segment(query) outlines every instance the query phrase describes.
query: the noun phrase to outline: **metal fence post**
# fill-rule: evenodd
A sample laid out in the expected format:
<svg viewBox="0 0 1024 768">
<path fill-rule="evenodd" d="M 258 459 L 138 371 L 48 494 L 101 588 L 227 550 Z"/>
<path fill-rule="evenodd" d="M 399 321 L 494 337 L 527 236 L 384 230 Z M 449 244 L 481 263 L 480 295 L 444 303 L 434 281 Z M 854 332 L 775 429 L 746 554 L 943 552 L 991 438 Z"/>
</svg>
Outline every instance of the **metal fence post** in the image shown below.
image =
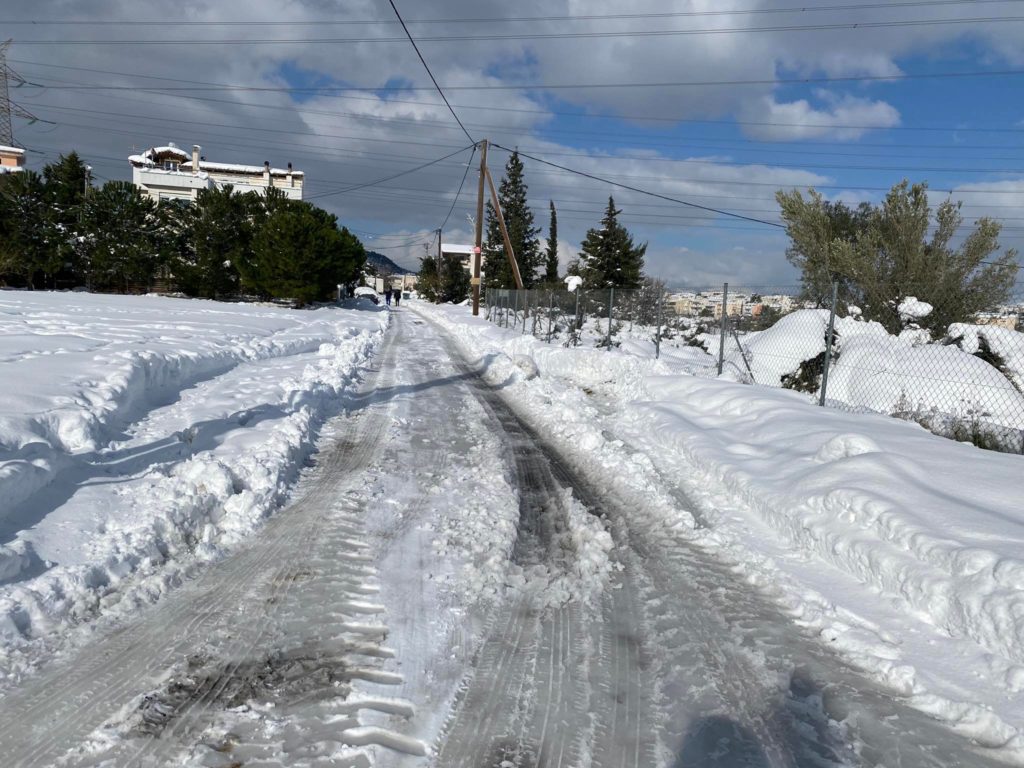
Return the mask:
<svg viewBox="0 0 1024 768">
<path fill-rule="evenodd" d="M 518 323 L 519 293 L 518 289 L 514 293 L 513 318 L 512 327 L 516 328 Z"/>
<path fill-rule="evenodd" d="M 728 291 L 728 283 L 724 283 L 722 297 L 721 321 L 720 334 L 719 355 L 717 371 L 719 376 L 723 373 L 724 362 L 725 340 L 727 333 L 728 317 L 727 313 Z"/>
<path fill-rule="evenodd" d="M 530 298 L 529 291 L 524 291 L 524 320 L 522 329 L 522 333 L 524 336 L 526 332 L 527 318 L 530 317 Z"/>
<path fill-rule="evenodd" d="M 578 336 L 580 328 L 580 312 L 579 308 L 581 287 L 577 286 L 575 292 L 575 307 L 573 325 L 573 331 L 571 338 L 573 342 L 573 346 L 578 346 Z"/>
<path fill-rule="evenodd" d="M 657 310 L 657 321 L 655 342 L 656 348 L 656 359 L 660 359 L 660 344 L 662 319 L 663 299 L 663 295 L 659 290 L 659 294 Z"/>
<path fill-rule="evenodd" d="M 610 288 L 608 321 L 607 344 L 606 351 L 610 351 L 611 347 L 612 324 L 614 300 L 614 287 Z"/>
<path fill-rule="evenodd" d="M 551 342 L 553 326 L 553 314 L 554 292 L 552 289 L 549 293 L 548 331 L 547 338 L 547 344 Z"/>
<path fill-rule="evenodd" d="M 831 305 L 826 337 L 826 347 L 823 365 L 821 389 L 819 401 L 819 406 L 824 406 L 826 401 L 826 395 L 830 363 L 834 333 L 834 324 L 836 312 L 838 283 L 833 281 L 832 290 L 832 296 Z"/>
</svg>

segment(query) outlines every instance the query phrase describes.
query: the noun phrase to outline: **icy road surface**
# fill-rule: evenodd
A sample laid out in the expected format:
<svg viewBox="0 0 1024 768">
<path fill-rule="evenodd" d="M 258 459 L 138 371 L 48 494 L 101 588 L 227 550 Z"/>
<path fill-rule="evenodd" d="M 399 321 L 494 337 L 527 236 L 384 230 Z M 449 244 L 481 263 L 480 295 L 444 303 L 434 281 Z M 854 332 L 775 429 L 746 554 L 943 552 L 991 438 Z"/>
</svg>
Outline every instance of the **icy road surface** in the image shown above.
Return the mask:
<svg viewBox="0 0 1024 768">
<path fill-rule="evenodd" d="M 330 423 L 315 464 L 299 483 L 291 502 L 248 542 L 157 603 L 56 660 L 0 699 L 0 751 L 3 766 L 176 765 L 437 765 L 481 768 L 583 766 L 754 766 L 994 766 L 979 749 L 857 674 L 714 557 L 663 534 L 640 509 L 619 503 L 600 478 L 579 476 L 518 419 L 497 390 L 485 385 L 434 327 L 402 307 L 347 414 Z"/>
</svg>

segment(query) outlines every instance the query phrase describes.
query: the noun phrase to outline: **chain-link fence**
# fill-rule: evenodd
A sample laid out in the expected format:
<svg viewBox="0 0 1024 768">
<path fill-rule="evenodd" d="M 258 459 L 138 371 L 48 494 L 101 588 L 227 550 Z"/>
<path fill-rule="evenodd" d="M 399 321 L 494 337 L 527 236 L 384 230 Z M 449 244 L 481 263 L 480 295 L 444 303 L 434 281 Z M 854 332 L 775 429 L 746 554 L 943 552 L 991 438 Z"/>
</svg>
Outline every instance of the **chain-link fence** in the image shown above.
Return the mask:
<svg viewBox="0 0 1024 768">
<path fill-rule="evenodd" d="M 944 297 L 904 297 L 881 322 L 867 319 L 858 307 L 836 301 L 829 295 L 819 302 L 803 301 L 797 284 L 735 288 L 729 285 L 670 292 L 655 284 L 640 289 L 488 290 L 485 298 L 487 317 L 494 323 L 553 344 L 618 349 L 631 355 L 661 358 L 686 373 L 799 391 L 820 405 L 860 412 L 881 413 L 916 422 L 938 434 L 1000 451 L 1024 453 L 1024 289 L 1007 303 L 975 316 L 972 322 L 933 327 L 929 320 L 943 317 Z"/>
</svg>

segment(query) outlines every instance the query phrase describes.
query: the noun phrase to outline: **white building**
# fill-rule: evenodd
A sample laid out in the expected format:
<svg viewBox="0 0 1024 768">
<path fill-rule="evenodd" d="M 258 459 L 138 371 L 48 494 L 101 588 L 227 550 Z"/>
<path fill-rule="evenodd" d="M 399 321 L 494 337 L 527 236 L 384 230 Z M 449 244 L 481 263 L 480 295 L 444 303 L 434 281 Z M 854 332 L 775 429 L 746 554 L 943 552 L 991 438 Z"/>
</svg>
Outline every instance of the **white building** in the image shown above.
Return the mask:
<svg viewBox="0 0 1024 768">
<path fill-rule="evenodd" d="M 17 147 L 0 145 L 0 174 L 20 172 L 24 169 L 25 155 L 25 150 Z"/>
<path fill-rule="evenodd" d="M 172 143 L 165 146 L 155 147 L 128 158 L 132 167 L 133 183 L 154 200 L 195 200 L 201 189 L 219 189 L 229 185 L 236 191 L 243 193 L 253 191 L 263 194 L 268 187 L 280 189 L 288 199 L 301 200 L 304 177 L 303 171 L 293 170 L 290 162 L 286 169 L 272 168 L 267 161 L 261 166 L 255 166 L 210 162 L 200 156 L 201 146 L 193 145 L 191 155 Z"/>
<path fill-rule="evenodd" d="M 463 267 L 472 276 L 473 271 L 474 245 L 462 244 L 442 243 L 441 248 L 442 256 L 446 257 L 450 255 L 459 256 Z M 483 275 L 483 271 L 481 267 L 481 276 Z"/>
</svg>

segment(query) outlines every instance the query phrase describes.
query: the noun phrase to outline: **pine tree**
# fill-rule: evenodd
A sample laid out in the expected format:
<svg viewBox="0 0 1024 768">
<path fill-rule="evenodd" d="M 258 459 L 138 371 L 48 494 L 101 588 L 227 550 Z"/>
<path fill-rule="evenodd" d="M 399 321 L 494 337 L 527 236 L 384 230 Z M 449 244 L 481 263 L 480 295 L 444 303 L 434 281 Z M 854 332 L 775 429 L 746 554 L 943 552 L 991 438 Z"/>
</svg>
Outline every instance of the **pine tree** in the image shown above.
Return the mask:
<svg viewBox="0 0 1024 768">
<path fill-rule="evenodd" d="M 427 300 L 438 304 L 441 300 L 441 284 L 438 272 L 438 261 L 435 255 L 428 254 L 420 258 L 420 267 L 418 271 L 416 287 L 418 293 Z"/>
<path fill-rule="evenodd" d="M 236 294 L 240 286 L 239 265 L 250 263 L 253 233 L 250 212 L 251 203 L 241 194 L 236 193 L 229 184 L 224 187 L 201 190 L 189 212 L 188 228 L 190 232 L 194 257 L 191 263 L 176 265 L 174 273 L 180 289 L 189 294 L 211 298 Z"/>
<path fill-rule="evenodd" d="M 644 256 L 648 244 L 636 246 L 627 229 L 619 224 L 617 218 L 621 211 L 615 207 L 614 198 L 610 197 L 600 228 L 589 229 L 581 246 L 579 261 L 579 273 L 584 279 L 585 285 L 592 288 L 639 288 L 643 279 Z"/>
<path fill-rule="evenodd" d="M 498 197 L 514 254 L 516 258 L 524 287 L 531 288 L 536 284 L 541 262 L 540 244 L 537 238 L 540 228 L 534 226 L 534 218 L 527 201 L 527 188 L 523 176 L 523 165 L 517 152 L 513 152 L 506 165 L 505 174 L 498 191 Z M 504 250 L 504 242 L 493 205 L 487 202 L 487 237 L 484 247 L 484 282 L 489 287 L 507 288 L 514 287 L 514 278 Z"/>
<path fill-rule="evenodd" d="M 545 271 L 544 282 L 550 285 L 558 284 L 559 278 L 559 266 L 557 242 L 557 214 L 553 201 L 549 201 L 550 213 L 550 219 L 549 232 L 546 251 L 546 267 Z"/>
<path fill-rule="evenodd" d="M 84 234 L 79 246 L 82 262 L 88 272 L 91 285 L 98 288 L 125 292 L 131 288 L 148 288 L 160 264 L 160 254 L 163 250 L 161 238 L 166 232 L 163 226 L 165 219 L 160 214 L 156 203 L 141 193 L 130 181 L 109 181 L 84 199 L 82 210 L 82 226 Z"/>
<path fill-rule="evenodd" d="M 16 276 L 30 288 L 36 287 L 38 272 L 47 275 L 52 274 L 58 266 L 54 261 L 52 209 L 47 198 L 45 185 L 39 174 L 31 170 L 0 176 L 0 274 Z"/>
<path fill-rule="evenodd" d="M 255 234 L 253 245 L 256 267 L 256 290 L 274 298 L 291 299 L 302 305 L 318 300 L 330 299 L 337 285 L 350 282 L 365 262 L 365 251 L 359 240 L 345 228 L 338 229 L 336 216 L 308 203 L 293 201 L 274 201 L 270 212 Z"/>
<path fill-rule="evenodd" d="M 76 261 L 78 251 L 76 247 L 81 230 L 81 206 L 86 194 L 88 175 L 87 167 L 78 154 L 73 151 L 66 155 L 60 155 L 57 161 L 45 166 L 43 170 L 47 198 L 51 209 L 50 222 L 53 228 L 51 264 L 55 268 L 51 276 L 56 279 L 73 282 L 83 282 L 85 277 Z"/>
</svg>

